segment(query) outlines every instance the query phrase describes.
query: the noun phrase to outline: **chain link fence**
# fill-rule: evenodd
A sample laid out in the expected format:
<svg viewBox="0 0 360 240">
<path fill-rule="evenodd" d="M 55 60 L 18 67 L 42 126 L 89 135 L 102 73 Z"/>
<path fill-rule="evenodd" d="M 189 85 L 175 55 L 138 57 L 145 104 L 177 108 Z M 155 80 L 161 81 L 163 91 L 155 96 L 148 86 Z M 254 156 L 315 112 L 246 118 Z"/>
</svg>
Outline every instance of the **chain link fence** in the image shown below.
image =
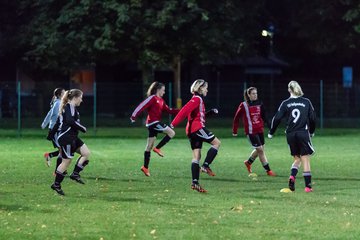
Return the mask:
<svg viewBox="0 0 360 240">
<path fill-rule="evenodd" d="M 89 127 L 122 127 L 129 126 L 129 118 L 133 110 L 145 98 L 142 82 L 97 82 L 83 97 L 83 102 L 79 108 L 82 122 Z M 61 82 L 43 82 L 35 83 L 32 87 L 20 82 L 1 82 L 0 87 L 0 128 L 20 129 L 25 128 L 38 128 L 49 110 L 53 91 L 56 87 L 62 87 L 66 89 L 80 87 Z M 356 128 L 360 126 L 360 85 L 355 84 L 350 88 L 345 88 L 339 83 L 319 81 L 300 83 L 307 98 L 312 101 L 317 115 L 319 127 L 347 127 Z M 219 117 L 211 123 L 220 126 L 229 125 L 239 104 L 243 99 L 243 92 L 246 87 L 255 86 L 258 90 L 259 98 L 263 101 L 266 108 L 268 117 L 271 118 L 282 101 L 289 96 L 287 89 L 287 83 L 274 81 L 248 82 L 223 82 L 214 80 L 209 82 L 209 90 L 208 95 L 205 99 L 207 109 L 215 107 L 219 109 Z M 173 87 L 171 83 L 166 83 L 166 89 L 165 100 L 169 106 L 176 107 L 176 100 L 173 94 Z M 182 103 L 185 104 L 191 97 L 189 90 L 192 82 L 183 81 L 181 85 Z M 164 116 L 164 122 L 169 122 L 168 116 Z M 142 118 L 146 118 L 145 112 Z M 142 125 L 141 120 L 137 124 Z"/>
</svg>

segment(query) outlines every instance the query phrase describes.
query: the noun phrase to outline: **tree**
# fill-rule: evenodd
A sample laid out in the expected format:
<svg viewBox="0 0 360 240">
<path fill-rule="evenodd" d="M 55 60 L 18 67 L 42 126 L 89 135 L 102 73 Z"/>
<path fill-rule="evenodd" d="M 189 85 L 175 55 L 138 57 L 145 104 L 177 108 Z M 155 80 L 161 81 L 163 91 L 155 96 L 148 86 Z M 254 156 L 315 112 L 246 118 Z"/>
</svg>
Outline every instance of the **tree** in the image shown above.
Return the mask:
<svg viewBox="0 0 360 240">
<path fill-rule="evenodd" d="M 59 0 L 21 0 L 19 15 L 22 19 L 27 19 L 21 27 L 21 44 L 26 50 L 23 60 L 28 64 L 38 68 L 67 71 L 80 66 L 93 66 L 99 63 L 117 63 L 127 61 L 136 61 L 143 71 L 144 85 L 148 85 L 147 81 L 152 81 L 150 72 L 155 68 L 161 66 L 169 66 L 174 68 L 176 83 L 180 82 L 179 69 L 182 61 L 189 60 L 205 63 L 209 63 L 220 58 L 241 54 L 253 49 L 251 44 L 255 35 L 258 35 L 257 19 L 261 13 L 262 2 L 228 0 L 215 2 L 196 0 L 131 0 L 123 1 L 109 0 L 105 1 L 95 0 L 70 0 L 65 3 Z"/>
</svg>

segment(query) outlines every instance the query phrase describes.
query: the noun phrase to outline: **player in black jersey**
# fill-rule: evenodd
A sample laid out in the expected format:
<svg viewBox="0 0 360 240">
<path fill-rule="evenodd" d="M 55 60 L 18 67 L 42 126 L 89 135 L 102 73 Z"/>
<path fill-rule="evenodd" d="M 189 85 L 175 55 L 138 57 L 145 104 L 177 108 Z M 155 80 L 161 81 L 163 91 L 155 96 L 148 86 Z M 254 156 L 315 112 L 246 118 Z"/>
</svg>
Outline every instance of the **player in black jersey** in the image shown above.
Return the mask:
<svg viewBox="0 0 360 240">
<path fill-rule="evenodd" d="M 88 148 L 78 136 L 78 131 L 86 132 L 86 128 L 80 122 L 79 113 L 76 108 L 81 104 L 83 94 L 81 90 L 73 89 L 66 91 L 62 98 L 57 123 L 60 129 L 60 132 L 58 137 L 58 141 L 61 148 L 62 162 L 57 169 L 54 184 L 51 185 L 51 188 L 61 195 L 65 195 L 61 187 L 61 183 L 66 175 L 66 171 L 71 162 L 75 152 L 79 153 L 80 155 L 75 165 L 73 172 L 70 176 L 70 179 L 82 184 L 84 183 L 79 174 L 89 162 L 89 158 L 90 152 Z"/>
<path fill-rule="evenodd" d="M 303 174 L 305 182 L 305 192 L 312 192 L 311 180 L 310 157 L 314 152 L 314 149 L 310 138 L 314 135 L 316 118 L 313 106 L 310 100 L 303 97 L 303 92 L 300 85 L 295 81 L 291 81 L 288 85 L 288 90 L 290 94 L 290 97 L 282 102 L 279 107 L 277 112 L 273 118 L 271 123 L 271 127 L 268 136 L 271 139 L 281 121 L 282 117 L 286 119 L 286 135 L 288 144 L 290 148 L 291 154 L 294 158 L 294 161 L 291 168 L 291 173 L 289 179 L 289 187 L 291 191 L 295 191 L 295 181 L 298 170 L 301 164 L 303 165 Z"/>
</svg>

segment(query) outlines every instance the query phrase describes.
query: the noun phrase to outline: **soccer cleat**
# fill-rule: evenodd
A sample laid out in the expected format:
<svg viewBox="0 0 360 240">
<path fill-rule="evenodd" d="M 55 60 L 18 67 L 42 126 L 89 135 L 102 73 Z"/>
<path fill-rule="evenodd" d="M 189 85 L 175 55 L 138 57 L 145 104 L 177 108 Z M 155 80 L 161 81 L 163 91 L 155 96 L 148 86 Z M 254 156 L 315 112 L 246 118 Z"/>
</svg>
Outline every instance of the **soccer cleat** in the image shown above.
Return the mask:
<svg viewBox="0 0 360 240">
<path fill-rule="evenodd" d="M 202 172 L 206 173 L 210 176 L 215 176 L 215 173 L 210 169 L 212 168 L 208 167 L 202 166 L 201 169 Z"/>
<path fill-rule="evenodd" d="M 56 191 L 59 195 L 65 195 L 65 194 L 61 188 L 61 187 L 62 186 L 53 184 L 52 183 L 51 188 Z"/>
<path fill-rule="evenodd" d="M 145 176 L 149 177 L 150 175 L 149 169 L 143 166 L 142 165 L 141 170 L 145 175 Z"/>
<path fill-rule="evenodd" d="M 270 176 L 276 176 L 276 175 L 272 170 L 268 170 L 270 171 L 267 171 L 267 175 Z"/>
<path fill-rule="evenodd" d="M 79 174 L 74 174 L 73 172 L 70 176 L 70 180 L 71 179 L 81 184 L 85 184 L 85 183 L 81 178 Z"/>
<path fill-rule="evenodd" d="M 160 157 L 164 157 L 164 156 L 160 149 L 156 148 L 155 148 L 152 150 L 160 156 Z"/>
<path fill-rule="evenodd" d="M 203 188 L 197 183 L 192 183 L 191 185 L 191 189 L 195 190 L 201 193 L 205 193 L 208 191 Z"/>
<path fill-rule="evenodd" d="M 288 182 L 289 188 L 291 191 L 295 191 L 295 177 L 294 176 L 290 176 L 289 179 L 289 184 Z"/>
<path fill-rule="evenodd" d="M 308 187 L 305 187 L 304 191 L 308 193 L 311 192 L 313 192 L 313 189 Z"/>
<path fill-rule="evenodd" d="M 51 157 L 50 157 L 48 152 L 46 152 L 45 154 L 44 152 L 45 163 L 47 167 L 50 167 L 51 163 Z"/>
<path fill-rule="evenodd" d="M 245 159 L 244 163 L 249 173 L 252 173 L 251 164 L 246 160 Z"/>
</svg>

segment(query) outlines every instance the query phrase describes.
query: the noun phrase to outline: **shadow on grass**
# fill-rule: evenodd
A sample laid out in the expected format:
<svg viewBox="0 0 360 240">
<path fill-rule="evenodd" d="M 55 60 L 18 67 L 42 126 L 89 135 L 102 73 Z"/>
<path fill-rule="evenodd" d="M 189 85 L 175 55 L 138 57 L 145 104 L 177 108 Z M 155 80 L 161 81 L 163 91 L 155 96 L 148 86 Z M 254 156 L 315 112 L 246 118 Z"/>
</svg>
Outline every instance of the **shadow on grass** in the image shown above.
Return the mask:
<svg viewBox="0 0 360 240">
<path fill-rule="evenodd" d="M 321 180 L 328 181 L 360 181 L 360 178 L 347 178 L 331 177 L 318 177 L 320 178 L 314 177 L 314 180 L 317 181 Z"/>
<path fill-rule="evenodd" d="M 22 205 L 10 205 L 0 204 L 0 210 L 9 211 L 27 211 L 31 210 L 30 208 L 26 207 L 25 207 Z"/>
<path fill-rule="evenodd" d="M 102 177 L 87 177 L 83 179 L 88 179 L 96 181 L 107 181 L 112 182 L 112 181 L 129 182 L 143 182 L 143 180 L 129 178 L 125 179 L 112 178 Z"/>
</svg>

